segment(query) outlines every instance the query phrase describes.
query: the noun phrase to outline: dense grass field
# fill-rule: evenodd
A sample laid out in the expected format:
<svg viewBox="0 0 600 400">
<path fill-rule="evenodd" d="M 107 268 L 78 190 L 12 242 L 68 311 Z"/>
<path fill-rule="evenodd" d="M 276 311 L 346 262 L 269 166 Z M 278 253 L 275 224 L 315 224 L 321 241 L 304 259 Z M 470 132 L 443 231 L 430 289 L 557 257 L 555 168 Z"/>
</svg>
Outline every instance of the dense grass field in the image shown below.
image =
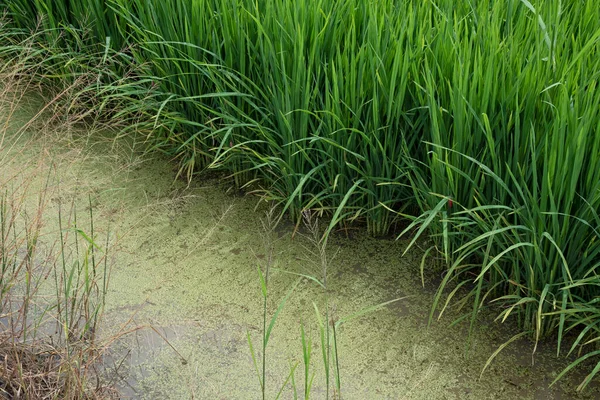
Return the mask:
<svg viewBox="0 0 600 400">
<path fill-rule="evenodd" d="M 146 135 L 150 147 L 171 155 L 179 163 L 180 173 L 191 179 L 195 172 L 212 167 L 230 172 L 237 182 L 275 202 L 294 219 L 308 209 L 331 217 L 328 232 L 340 224 L 362 222 L 373 235 L 387 235 L 399 219 L 409 219 L 414 244 L 425 233 L 434 240 L 424 256 L 423 269 L 440 259 L 446 270 L 430 314 L 448 307 L 464 307 L 466 320 L 473 326 L 482 307 L 494 307 L 500 320 L 518 324 L 523 334 L 537 341 L 548 338 L 557 342 L 557 354 L 580 356 L 565 373 L 582 362 L 592 369 L 580 388 L 585 387 L 600 369 L 600 307 L 600 215 L 600 10 L 595 0 L 420 1 L 398 0 L 310 0 L 288 1 L 254 0 L 1 0 L 0 6 L 7 14 L 1 26 L 0 58 L 4 64 L 20 62 L 24 71 L 35 74 L 47 91 L 75 90 L 77 101 L 66 106 L 82 108 L 84 118 L 123 119 L 123 134 Z"/>
</svg>

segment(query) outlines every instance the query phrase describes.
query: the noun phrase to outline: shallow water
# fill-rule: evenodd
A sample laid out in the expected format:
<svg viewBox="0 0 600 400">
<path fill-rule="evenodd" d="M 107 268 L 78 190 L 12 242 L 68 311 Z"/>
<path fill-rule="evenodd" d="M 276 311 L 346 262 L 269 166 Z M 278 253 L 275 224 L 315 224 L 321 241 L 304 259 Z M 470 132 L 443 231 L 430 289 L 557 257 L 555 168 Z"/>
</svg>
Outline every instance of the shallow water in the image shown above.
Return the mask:
<svg viewBox="0 0 600 400">
<path fill-rule="evenodd" d="M 92 197 L 97 234 L 111 233 L 110 256 L 112 267 L 103 328 L 105 338 L 136 326 L 141 328 L 114 342 L 104 364 L 118 373 L 117 383 L 124 397 L 146 399 L 259 399 L 260 390 L 247 343 L 247 331 L 259 349 L 263 310 L 257 269 L 266 259 L 260 219 L 268 207 L 255 197 L 238 195 L 224 179 L 199 176 L 191 185 L 176 180 L 172 162 L 159 156 L 145 156 L 136 150 L 143 146 L 96 132 L 91 138 L 76 131 L 41 134 L 33 129 L 13 146 L 5 146 L 0 153 L 3 186 L 29 181 L 31 199 L 49 175 L 51 183 L 44 188 L 53 196 L 46 212 L 56 213 L 57 204 L 75 201 L 84 222 L 89 193 Z M 567 380 L 551 388 L 547 387 L 567 361 L 556 359 L 552 345 L 541 344 L 532 363 L 532 344 L 525 340 L 515 342 L 500 354 L 479 380 L 481 369 L 494 350 L 511 337 L 511 329 L 484 315 L 473 336 L 470 351 L 465 355 L 465 341 L 468 331 L 466 325 L 448 326 L 458 314 L 449 314 L 427 326 L 436 278 L 435 274 L 429 275 L 423 289 L 419 271 L 420 254 L 418 249 L 402 256 L 406 241 L 376 240 L 354 231 L 350 238 L 339 232 L 329 241 L 329 255 L 337 254 L 328 269 L 330 304 L 339 318 L 373 305 L 398 298 L 402 300 L 341 326 L 337 336 L 343 399 L 547 399 L 596 398 L 597 387 L 580 394 L 573 392 L 578 380 Z M 300 326 L 303 321 L 313 339 L 314 398 L 325 398 L 324 379 L 313 302 L 324 309 L 323 290 L 305 279 L 292 294 L 275 325 L 267 353 L 267 397 L 273 399 L 295 363 L 300 363 L 295 375 L 298 388 L 303 386 Z M 299 234 L 292 238 L 293 226 L 284 222 L 275 232 L 274 257 L 280 269 L 321 277 L 320 269 L 307 251 L 308 241 Z M 269 283 L 271 316 L 296 277 L 274 270 Z M 294 398 L 288 385 L 281 398 Z M 28 118 L 25 108 L 15 124 Z M 57 230 L 49 217 L 47 230 Z"/>
</svg>

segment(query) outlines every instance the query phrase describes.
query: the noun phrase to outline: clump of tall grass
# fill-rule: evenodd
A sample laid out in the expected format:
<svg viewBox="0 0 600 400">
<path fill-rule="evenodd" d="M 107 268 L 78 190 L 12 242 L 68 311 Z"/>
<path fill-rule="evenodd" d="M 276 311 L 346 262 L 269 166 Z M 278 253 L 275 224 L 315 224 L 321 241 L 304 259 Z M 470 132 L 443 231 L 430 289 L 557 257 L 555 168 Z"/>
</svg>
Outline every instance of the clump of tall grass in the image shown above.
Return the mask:
<svg viewBox="0 0 600 400">
<path fill-rule="evenodd" d="M 17 27 L 10 18 L 3 16 L 0 22 L 0 74 L 6 77 L 12 85 L 19 84 L 24 90 L 17 97 L 21 97 L 31 92 L 43 97 L 45 106 L 42 112 L 45 117 L 35 119 L 48 124 L 78 125 L 93 128 L 118 130 L 123 135 L 133 131 L 139 135 L 146 135 L 151 131 L 157 134 L 159 130 L 147 111 L 159 108 L 151 81 L 145 76 L 144 67 L 133 62 L 126 49 L 114 50 L 109 40 L 97 43 L 88 29 L 72 26 L 68 29 L 47 27 L 47 16 L 41 17 L 25 27 Z M 65 43 L 77 43 L 76 47 L 69 47 Z M 57 35 L 56 40 L 50 40 L 48 35 Z"/>
<path fill-rule="evenodd" d="M 31 131 L 50 136 L 53 130 L 63 133 L 68 129 L 71 115 L 54 115 L 57 106 L 61 112 L 70 95 L 66 90 L 57 94 L 47 103 L 39 102 L 33 111 L 26 108 L 38 88 L 30 50 L 35 54 L 35 46 L 25 47 L 21 54 L 16 53 L 0 67 L 0 209 L 0 358 L 0 393 L 2 397 L 20 399 L 102 399 L 117 398 L 118 394 L 104 378 L 100 362 L 109 343 L 118 337 L 100 338 L 98 333 L 104 311 L 104 300 L 108 285 L 110 266 L 108 262 L 109 234 L 104 238 L 95 228 L 91 197 L 84 212 L 78 211 L 74 202 L 66 203 L 63 196 L 54 192 L 52 169 L 48 169 L 44 178 L 44 156 L 20 164 L 17 171 L 14 165 L 19 149 L 32 147 Z M 35 138 L 35 144 L 45 143 L 43 138 Z M 58 202 L 58 210 L 51 209 Z"/>
<path fill-rule="evenodd" d="M 0 352 L 3 361 L 0 367 L 0 393 L 11 398 L 48 399 L 52 398 L 83 399 L 114 398 L 116 393 L 99 379 L 98 363 L 101 359 L 103 345 L 96 340 L 96 333 L 101 319 L 109 272 L 104 245 L 100 246 L 93 225 L 93 217 L 90 210 L 89 220 L 91 224 L 86 233 L 78 223 L 76 211 L 57 215 L 60 229 L 50 233 L 45 227 L 48 218 L 46 208 L 49 200 L 44 189 L 39 195 L 36 203 L 29 204 L 29 183 L 15 186 L 15 182 L 2 182 L 0 198 Z"/>
</svg>

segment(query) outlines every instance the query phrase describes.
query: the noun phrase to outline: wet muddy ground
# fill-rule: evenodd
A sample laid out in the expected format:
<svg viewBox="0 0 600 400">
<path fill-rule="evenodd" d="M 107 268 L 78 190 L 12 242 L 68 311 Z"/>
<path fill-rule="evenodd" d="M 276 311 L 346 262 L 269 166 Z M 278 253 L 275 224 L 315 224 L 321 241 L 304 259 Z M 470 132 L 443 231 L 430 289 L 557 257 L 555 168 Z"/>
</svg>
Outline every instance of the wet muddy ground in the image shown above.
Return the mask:
<svg viewBox="0 0 600 400">
<path fill-rule="evenodd" d="M 269 206 L 250 196 L 240 196 L 223 177 L 200 175 L 190 184 L 176 179 L 172 161 L 158 155 L 143 155 L 141 145 L 105 132 L 89 134 L 79 129 L 47 132 L 38 123 L 16 140 L 14 134 L 33 111 L 26 104 L 16 116 L 0 150 L 1 184 L 7 187 L 26 180 L 32 182 L 31 196 L 43 188 L 54 197 L 46 212 L 54 213 L 58 203 L 70 204 L 73 200 L 84 216 L 90 194 L 97 234 L 110 233 L 111 273 L 102 333 L 107 338 L 123 329 L 140 328 L 114 342 L 105 360 L 106 369 L 117 374 L 115 381 L 125 398 L 156 399 L 255 399 L 261 395 L 247 340 L 247 331 L 258 348 L 262 323 L 262 300 L 257 269 L 266 259 L 260 220 Z M 567 379 L 549 389 L 548 385 L 568 362 L 557 358 L 551 343 L 542 343 L 532 359 L 533 344 L 524 339 L 508 346 L 479 378 L 487 358 L 516 332 L 508 323 L 503 325 L 484 315 L 472 336 L 470 350 L 466 353 L 467 324 L 449 325 L 460 314 L 450 312 L 428 326 L 429 313 L 439 273 L 429 271 L 423 288 L 419 271 L 421 256 L 418 248 L 403 256 L 406 240 L 377 240 L 355 231 L 349 238 L 340 231 L 330 239 L 328 252 L 336 255 L 328 269 L 330 303 L 337 318 L 398 297 L 404 299 L 343 325 L 337 335 L 343 399 L 553 399 L 598 398 L 598 385 L 580 395 L 574 392 L 578 379 Z M 267 397 L 273 399 L 294 364 L 303 361 L 299 327 L 304 323 L 313 340 L 314 398 L 325 398 L 323 370 L 313 301 L 321 309 L 325 308 L 322 288 L 304 279 L 288 300 L 274 328 L 267 355 Z M 321 277 L 323 272 L 307 250 L 311 244 L 301 235 L 292 236 L 294 225 L 284 222 L 275 231 L 274 258 L 279 269 Z M 274 270 L 269 283 L 271 314 L 297 277 Z M 302 388 L 301 366 L 296 373 L 296 384 Z M 281 398 L 294 398 L 289 385 Z M 48 230 L 55 229 L 49 217 Z"/>
</svg>

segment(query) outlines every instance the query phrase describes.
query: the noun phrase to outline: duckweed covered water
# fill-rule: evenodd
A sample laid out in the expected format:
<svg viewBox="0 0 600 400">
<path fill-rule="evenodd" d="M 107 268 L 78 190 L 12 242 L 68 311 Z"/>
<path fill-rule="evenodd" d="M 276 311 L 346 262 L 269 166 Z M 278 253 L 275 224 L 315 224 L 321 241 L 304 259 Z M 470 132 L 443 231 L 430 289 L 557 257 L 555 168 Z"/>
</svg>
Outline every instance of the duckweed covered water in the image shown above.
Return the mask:
<svg viewBox="0 0 600 400">
<path fill-rule="evenodd" d="M 116 383 L 125 397 L 145 399 L 258 399 L 260 391 L 246 339 L 247 331 L 259 344 L 262 306 L 256 267 L 265 259 L 260 220 L 267 207 L 252 196 L 240 196 L 225 179 L 201 176 L 189 185 L 176 179 L 170 160 L 155 156 L 142 156 L 134 142 L 95 135 L 93 140 L 79 132 L 69 136 L 41 134 L 33 130 L 33 136 L 21 137 L 15 146 L 4 146 L 1 155 L 3 188 L 25 181 L 34 182 L 29 194 L 34 202 L 36 188 L 42 188 L 48 175 L 51 183 L 46 189 L 53 198 L 47 214 L 56 213 L 58 204 L 74 202 L 84 212 L 91 193 L 98 235 L 111 231 L 110 257 L 112 265 L 103 334 L 109 337 L 123 326 L 143 328 L 116 341 L 105 361 L 106 369 L 118 372 Z M 408 298 L 342 326 L 338 334 L 343 399 L 535 399 L 596 398 L 597 388 L 575 395 L 576 380 L 566 380 L 552 388 L 547 387 L 566 362 L 555 358 L 553 348 L 542 346 L 531 361 L 532 344 L 524 340 L 507 347 L 479 380 L 480 371 L 491 353 L 511 336 L 510 329 L 484 317 L 475 332 L 469 353 L 465 354 L 467 326 L 448 326 L 458 314 L 448 315 L 427 327 L 436 275 L 428 276 L 425 289 L 421 286 L 418 251 L 401 256 L 406 242 L 373 239 L 354 231 L 349 237 L 339 233 L 330 240 L 330 253 L 338 252 L 329 270 L 330 302 L 339 318 L 366 307 L 400 297 Z M 305 323 L 313 339 L 313 370 L 316 375 L 312 398 L 324 398 L 324 380 L 313 301 L 323 309 L 323 292 L 307 281 L 301 283 L 286 305 L 276 324 L 267 356 L 268 397 L 273 399 L 294 364 L 301 361 L 300 324 Z M 274 254 L 280 269 L 319 276 L 319 270 L 307 260 L 306 241 L 300 234 L 292 238 L 293 227 L 284 223 L 278 228 Z M 296 277 L 275 271 L 270 282 L 271 298 L 270 313 Z M 47 230 L 55 230 L 55 218 L 49 217 Z M 299 367 L 295 378 L 299 388 L 303 386 Z M 283 398 L 293 398 L 289 388 L 284 391 Z"/>
</svg>

